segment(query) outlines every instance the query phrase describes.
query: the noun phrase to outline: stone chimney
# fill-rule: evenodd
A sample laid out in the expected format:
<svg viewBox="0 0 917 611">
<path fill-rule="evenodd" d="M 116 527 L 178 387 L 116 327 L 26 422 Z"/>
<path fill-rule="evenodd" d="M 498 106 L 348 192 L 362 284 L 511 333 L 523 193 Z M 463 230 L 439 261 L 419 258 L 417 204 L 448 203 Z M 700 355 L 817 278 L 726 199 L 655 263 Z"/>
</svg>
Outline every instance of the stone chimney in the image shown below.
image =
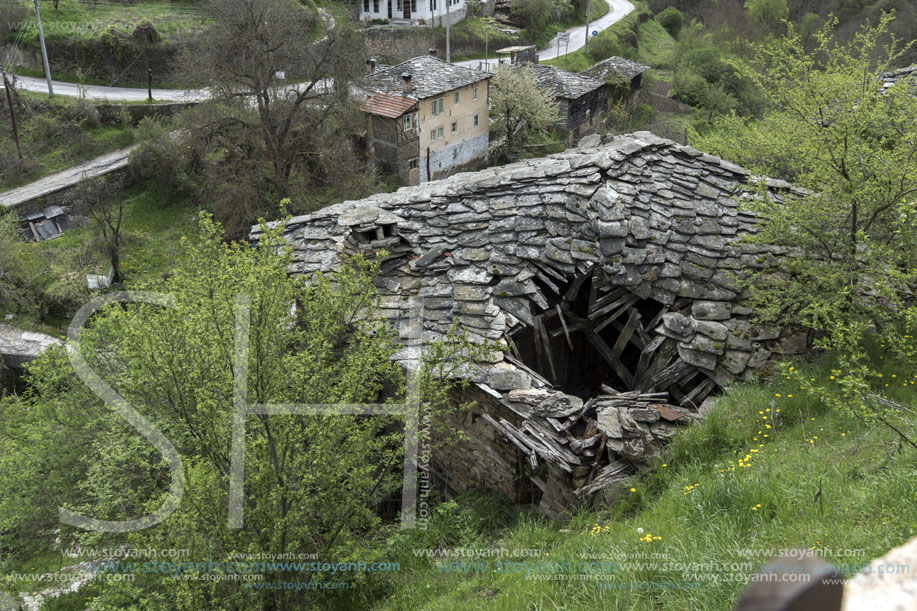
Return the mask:
<svg viewBox="0 0 917 611">
<path fill-rule="evenodd" d="M 431 48 L 428 50 L 428 54 L 433 57 L 436 57 L 437 55 L 437 51 L 435 48 Z"/>
<path fill-rule="evenodd" d="M 403 94 L 410 94 L 413 90 L 412 75 L 407 72 L 402 74 Z"/>
</svg>

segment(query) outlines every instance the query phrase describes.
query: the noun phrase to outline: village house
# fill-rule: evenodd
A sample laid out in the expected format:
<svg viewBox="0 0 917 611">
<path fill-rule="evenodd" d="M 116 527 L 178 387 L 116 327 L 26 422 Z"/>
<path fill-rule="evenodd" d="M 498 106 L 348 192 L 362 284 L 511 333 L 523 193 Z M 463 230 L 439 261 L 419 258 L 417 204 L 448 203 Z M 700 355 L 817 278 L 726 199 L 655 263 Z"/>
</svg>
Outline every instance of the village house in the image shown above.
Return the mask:
<svg viewBox="0 0 917 611">
<path fill-rule="evenodd" d="M 361 21 L 384 20 L 397 24 L 403 24 L 420 25 L 432 23 L 438 27 L 445 26 L 447 22 L 451 25 L 463 20 L 467 13 L 466 0 L 362 0 L 360 15 Z"/>
<path fill-rule="evenodd" d="M 559 106 L 561 118 L 554 127 L 566 137 L 567 145 L 571 146 L 584 136 L 594 133 L 601 113 L 606 109 L 608 97 L 608 88 L 604 81 L 584 75 L 565 71 L 555 67 L 533 63 L 515 63 L 514 69 L 531 68 L 538 86 L 550 90 L 555 96 Z"/>
<path fill-rule="evenodd" d="M 444 177 L 485 157 L 489 142 L 489 74 L 445 62 L 432 55 L 413 58 L 395 66 L 372 70 L 358 85 L 367 99 L 361 108 L 367 117 L 367 155 L 371 164 L 382 166 L 412 185 Z"/>
</svg>

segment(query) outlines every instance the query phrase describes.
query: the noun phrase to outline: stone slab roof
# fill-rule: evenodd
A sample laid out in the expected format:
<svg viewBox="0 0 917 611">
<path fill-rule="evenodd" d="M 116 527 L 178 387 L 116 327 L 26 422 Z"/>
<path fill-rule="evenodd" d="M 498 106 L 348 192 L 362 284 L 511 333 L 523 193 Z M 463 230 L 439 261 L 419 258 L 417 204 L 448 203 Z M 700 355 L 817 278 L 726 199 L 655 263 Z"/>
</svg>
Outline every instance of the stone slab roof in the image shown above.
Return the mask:
<svg viewBox="0 0 917 611">
<path fill-rule="evenodd" d="M 736 243 L 739 236 L 756 232 L 756 219 L 740 206 L 740 199 L 753 197 L 745 187 L 758 180 L 735 164 L 642 131 L 601 143 L 598 137 L 586 138 L 579 148 L 546 157 L 480 171 L 331 206 L 309 215 L 292 218 L 284 232 L 295 253 L 290 273 L 305 277 L 340 269 L 352 253 L 390 252 L 377 283 L 381 296 L 379 312 L 401 330 L 405 347 L 397 358 L 409 366 L 420 357 L 420 343 L 445 337 L 454 319 L 477 341 L 488 339 L 506 347 L 509 335 L 552 307 L 550 290 L 594 270 L 606 291 L 625 288 L 637 297 L 669 305 L 679 300 L 692 300 L 687 312 L 666 314 L 655 333 L 676 340 L 680 357 L 722 386 L 765 361 L 780 333 L 756 331 L 747 319 L 750 311 L 735 303 L 739 295 L 734 274 L 774 263 L 770 248 Z M 478 381 L 491 389 L 504 390 L 546 386 L 538 376 L 507 361 L 509 349 L 498 355 Z M 785 182 L 766 179 L 771 197 L 780 202 L 793 188 Z M 407 330 L 422 301 L 424 309 L 422 334 Z M 257 240 L 261 230 L 255 226 L 250 237 Z"/>
<path fill-rule="evenodd" d="M 392 119 L 397 119 L 416 106 L 417 100 L 401 96 L 397 96 L 380 93 L 376 93 L 367 100 L 361 108 L 364 112 Z"/>
<path fill-rule="evenodd" d="M 570 72 L 551 66 L 540 64 L 523 63 L 513 65 L 513 69 L 525 69 L 529 68 L 533 71 L 536 82 L 541 87 L 548 88 L 559 98 L 574 100 L 605 86 L 605 82 L 585 75 Z"/>
<path fill-rule="evenodd" d="M 612 56 L 580 72 L 581 74 L 607 82 L 611 81 L 630 80 L 648 70 L 651 67 L 622 57 Z"/>
<path fill-rule="evenodd" d="M 893 71 L 883 74 L 883 82 L 882 86 L 883 92 L 896 84 L 901 80 L 906 79 L 911 79 L 917 86 L 917 64 L 911 66 Z"/>
<path fill-rule="evenodd" d="M 16 328 L 4 323 L 0 323 L 0 360 L 10 367 L 21 368 L 23 364 L 35 358 L 51 346 L 63 344 L 59 339 L 40 333 L 26 331 Z"/>
<path fill-rule="evenodd" d="M 361 79 L 358 86 L 369 92 L 379 92 L 399 96 L 405 96 L 402 76 L 410 73 L 413 89 L 409 96 L 419 100 L 437 96 L 450 91 L 489 79 L 492 75 L 476 70 L 448 63 L 435 57 L 427 55 L 413 58 L 399 64 L 386 68 L 379 68 Z"/>
</svg>

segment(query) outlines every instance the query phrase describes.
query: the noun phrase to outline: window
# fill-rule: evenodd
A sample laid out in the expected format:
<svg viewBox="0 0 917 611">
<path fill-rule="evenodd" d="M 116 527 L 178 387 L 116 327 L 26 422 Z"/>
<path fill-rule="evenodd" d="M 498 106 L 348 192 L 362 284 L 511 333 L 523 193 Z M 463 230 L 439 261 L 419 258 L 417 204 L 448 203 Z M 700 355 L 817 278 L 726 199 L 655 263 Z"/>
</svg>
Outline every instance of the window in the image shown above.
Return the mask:
<svg viewBox="0 0 917 611">
<path fill-rule="evenodd" d="M 452 133 L 456 133 L 457 131 L 457 127 L 458 123 L 456 122 L 452 122 L 451 125 L 451 131 Z"/>
<path fill-rule="evenodd" d="M 431 113 L 434 117 L 444 112 L 444 98 L 439 98 L 432 101 L 431 108 Z"/>
<path fill-rule="evenodd" d="M 408 132 L 413 131 L 413 113 L 409 113 L 402 117 L 402 123 L 403 131 Z"/>
<path fill-rule="evenodd" d="M 472 100 L 475 101 L 478 99 L 478 88 L 476 85 L 472 90 Z"/>
<path fill-rule="evenodd" d="M 373 7 L 374 12 L 378 13 L 380 9 L 379 8 L 379 0 L 373 0 Z"/>
<path fill-rule="evenodd" d="M 444 138 L 444 131 L 442 126 L 437 129 L 431 130 L 431 141 L 435 141 Z"/>
<path fill-rule="evenodd" d="M 409 160 L 409 170 L 414 170 L 418 169 L 418 159 L 414 158 L 416 159 L 413 159 Z"/>
<path fill-rule="evenodd" d="M 475 114 L 473 119 L 473 123 L 474 127 L 478 127 L 479 125 L 479 115 L 477 114 Z"/>
<path fill-rule="evenodd" d="M 364 12 L 369 12 L 370 9 L 369 4 L 369 0 L 364 0 L 363 3 L 363 8 Z"/>
<path fill-rule="evenodd" d="M 454 104 L 458 104 L 459 102 L 460 96 L 459 92 L 455 92 L 454 95 Z"/>
</svg>

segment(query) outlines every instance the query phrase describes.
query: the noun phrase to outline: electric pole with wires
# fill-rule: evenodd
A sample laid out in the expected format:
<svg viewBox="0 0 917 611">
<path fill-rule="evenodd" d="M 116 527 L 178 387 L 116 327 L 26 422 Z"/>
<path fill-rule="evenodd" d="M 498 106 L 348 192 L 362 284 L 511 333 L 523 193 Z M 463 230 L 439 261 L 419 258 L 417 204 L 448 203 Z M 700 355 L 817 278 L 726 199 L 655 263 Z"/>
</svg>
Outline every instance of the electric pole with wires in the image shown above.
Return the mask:
<svg viewBox="0 0 917 611">
<path fill-rule="evenodd" d="M 37 26 L 45 73 L 47 81 L 49 96 L 53 96 L 54 94 L 51 77 L 46 47 L 40 16 L 38 0 L 33 0 L 37 23 Z"/>
</svg>

